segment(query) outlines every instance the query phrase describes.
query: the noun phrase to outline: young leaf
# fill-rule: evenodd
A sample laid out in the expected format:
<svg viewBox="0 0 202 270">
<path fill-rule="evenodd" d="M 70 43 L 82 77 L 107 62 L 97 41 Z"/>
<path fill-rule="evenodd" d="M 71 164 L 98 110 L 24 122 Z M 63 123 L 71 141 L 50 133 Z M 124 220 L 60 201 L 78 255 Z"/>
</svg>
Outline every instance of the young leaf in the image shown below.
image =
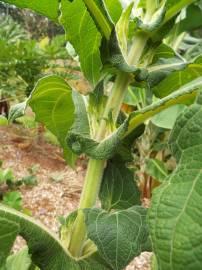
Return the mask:
<svg viewBox="0 0 202 270">
<path fill-rule="evenodd" d="M 127 58 L 128 50 L 128 39 L 129 23 L 130 17 L 134 3 L 131 3 L 123 12 L 120 18 L 115 27 L 116 32 L 118 40 L 119 45 L 122 53 L 125 59 Z"/>
<path fill-rule="evenodd" d="M 127 58 L 128 48 L 127 44 L 129 32 L 129 27 L 130 17 L 132 10 L 133 4 L 130 4 L 122 13 L 119 19 L 116 24 L 113 27 L 110 38 L 108 42 L 103 42 L 102 45 L 102 59 L 104 64 L 111 66 L 117 69 L 127 73 L 138 73 L 142 70 L 141 69 L 136 67 L 136 66 L 130 64 Z M 145 38 L 144 34 L 140 33 L 138 34 L 140 39 L 145 39 Z"/>
<path fill-rule="evenodd" d="M 165 5 L 166 1 L 165 1 L 159 9 L 154 13 L 149 22 L 145 22 L 140 20 L 141 19 L 137 19 L 137 27 L 142 30 L 146 32 L 152 32 L 159 28 L 159 27 L 163 21 L 166 11 Z"/>
<path fill-rule="evenodd" d="M 60 22 L 63 26 L 66 32 L 66 36 L 68 41 L 72 44 L 76 51 L 79 56 L 80 61 L 82 70 L 86 78 L 95 86 L 98 81 L 100 77 L 100 72 L 102 65 L 100 57 L 100 53 L 99 48 L 101 44 L 101 35 L 96 26 L 87 9 L 87 8 L 82 0 L 77 0 L 71 1 L 61 0 L 61 10 L 62 14 L 60 18 Z"/>
<path fill-rule="evenodd" d="M 11 107 L 9 111 L 9 122 L 12 122 L 18 118 L 24 115 L 25 113 L 25 112 L 27 105 L 27 101 L 24 101 L 24 102 L 16 104 L 12 106 Z"/>
<path fill-rule="evenodd" d="M 134 173 L 123 164 L 121 163 L 116 163 L 112 161 L 108 161 L 107 167 L 105 170 L 102 181 L 101 189 L 99 195 L 102 204 L 102 208 L 108 211 L 112 209 L 126 209 L 140 203 L 140 193 L 137 186 L 135 179 Z"/>
<path fill-rule="evenodd" d="M 22 208 L 22 197 L 20 192 L 16 191 L 12 191 L 7 193 L 3 196 L 2 204 L 3 203 L 17 210 L 21 210 Z"/>
<path fill-rule="evenodd" d="M 2 0 L 2 2 L 8 3 L 12 5 L 14 5 L 21 8 L 27 8 L 37 12 L 38 13 L 47 17 L 52 20 L 57 21 L 59 12 L 59 0 L 51 0 L 51 6 L 49 0 L 27 0 Z"/>
<path fill-rule="evenodd" d="M 73 165 L 76 157 L 66 145 L 65 139 L 68 131 L 72 125 L 74 120 L 74 105 L 72 99 L 72 92 L 70 86 L 61 78 L 55 75 L 51 75 L 43 78 L 39 80 L 32 93 L 28 100 L 28 104 L 29 104 L 36 115 L 36 120 L 42 123 L 56 136 L 62 147 L 64 151 L 64 155 L 67 161 L 72 165 Z"/>
<path fill-rule="evenodd" d="M 21 180 L 25 185 L 29 186 L 33 186 L 37 185 L 37 177 L 34 175 L 30 175 L 23 177 Z"/>
<path fill-rule="evenodd" d="M 17 270 L 15 269 L 24 270 L 29 270 L 29 268 L 31 265 L 31 259 L 28 253 L 28 248 L 26 247 L 19 252 L 8 257 L 7 261 L 6 262 L 6 269 L 9 270 Z"/>
<path fill-rule="evenodd" d="M 121 143 L 121 139 L 125 133 L 127 129 L 128 125 L 128 120 L 126 120 L 120 127 L 106 138 L 100 142 L 98 142 L 92 139 L 86 134 L 78 132 L 79 130 L 80 129 L 75 130 L 73 129 L 68 132 L 67 139 L 67 143 L 74 153 L 79 155 L 83 153 L 94 159 L 101 160 L 112 158 L 113 156 L 116 152 L 117 148 Z"/>
<path fill-rule="evenodd" d="M 152 206 L 149 212 L 149 222 L 154 251 L 158 262 L 158 269 L 177 270 L 187 270 L 200 269 L 202 262 L 201 250 L 202 236 L 202 188 L 201 190 L 202 176 L 201 170 L 202 164 L 202 98 L 201 93 L 195 104 L 186 109 L 178 119 L 171 135 L 170 140 L 171 149 L 178 162 L 178 166 L 167 181 L 154 191 L 152 199 Z"/>
<path fill-rule="evenodd" d="M 156 180 L 162 182 L 160 181 L 164 181 L 168 174 L 167 170 L 165 166 L 164 162 L 156 159 L 148 159 L 146 162 L 145 172 L 149 175 L 153 177 Z"/>
<path fill-rule="evenodd" d="M 139 206 L 135 206 L 128 209 L 112 213 L 108 213 L 100 209 L 88 209 L 84 210 L 88 236 L 96 245 L 100 253 L 113 270 L 122 270 L 134 257 L 139 255 L 143 251 L 148 250 L 150 247 L 148 236 L 148 230 L 146 220 L 146 209 Z"/>
</svg>

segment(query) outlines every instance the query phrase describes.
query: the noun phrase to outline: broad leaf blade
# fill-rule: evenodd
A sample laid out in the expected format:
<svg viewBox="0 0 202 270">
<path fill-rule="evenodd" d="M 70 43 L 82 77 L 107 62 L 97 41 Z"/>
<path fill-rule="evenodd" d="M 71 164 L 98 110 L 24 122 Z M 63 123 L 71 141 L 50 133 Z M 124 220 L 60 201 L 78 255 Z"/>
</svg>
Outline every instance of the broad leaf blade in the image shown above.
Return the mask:
<svg viewBox="0 0 202 270">
<path fill-rule="evenodd" d="M 86 7 L 82 0 L 75 0 L 71 2 L 70 1 L 62 0 L 61 3 L 61 10 L 62 14 L 60 18 L 60 22 L 63 26 L 66 32 L 66 36 L 68 41 L 72 44 L 76 51 L 79 56 L 80 61 L 82 70 L 86 78 L 95 86 L 100 77 L 100 72 L 102 65 L 100 57 L 100 53 L 99 48 L 101 44 L 101 35 L 97 28 Z"/>
<path fill-rule="evenodd" d="M 194 62 L 189 64 L 186 68 L 178 71 L 175 71 L 169 75 L 156 86 L 153 89 L 154 94 L 158 97 L 161 98 L 166 96 L 170 94 L 178 89 L 183 85 L 188 83 L 202 75 L 202 57 L 198 57 Z"/>
<path fill-rule="evenodd" d="M 123 164 L 121 163 L 116 163 L 109 160 L 103 176 L 101 188 L 99 196 L 102 204 L 102 208 L 108 211 L 112 209 L 126 209 L 140 203 L 140 193 L 138 189 L 137 184 L 135 181 L 134 173 Z"/>
<path fill-rule="evenodd" d="M 116 24 L 120 17 L 122 12 L 122 7 L 119 0 L 102 0 L 108 13 L 109 13 L 109 15 L 114 24 Z"/>
<path fill-rule="evenodd" d="M 202 10 L 199 6 L 195 5 L 191 5 L 187 8 L 186 13 L 186 17 L 177 24 L 178 30 L 178 34 L 182 33 L 183 32 L 190 32 L 196 29 L 201 27 L 202 25 L 201 16 L 202 18 Z"/>
<path fill-rule="evenodd" d="M 102 270 L 111 270 L 111 268 L 106 265 L 97 253 L 93 254 L 88 258 L 82 259 L 78 261 L 73 259 L 63 245 L 56 236 L 49 231 L 45 226 L 35 221 L 31 218 L 25 215 L 10 208 L 4 206 L 0 203 L 0 266 L 2 262 L 3 263 L 11 249 L 15 239 L 18 234 L 22 236 L 26 241 L 29 249 L 29 253 L 32 255 L 32 259 L 35 265 L 36 265 L 42 270 L 95 270 L 93 269 Z"/>
<path fill-rule="evenodd" d="M 181 11 L 182 9 L 195 2 L 197 2 L 197 0 L 178 0 L 180 1 L 172 0 L 167 0 L 166 3 L 167 10 L 165 18 L 165 22 L 171 19 Z"/>
<path fill-rule="evenodd" d="M 156 180 L 160 181 L 160 182 L 165 180 L 165 179 L 168 175 L 168 173 L 164 163 L 162 161 L 155 159 L 148 159 L 146 162 L 145 171 L 147 174 L 151 176 Z"/>
<path fill-rule="evenodd" d="M 68 131 L 72 125 L 74 120 L 74 105 L 72 99 L 72 92 L 70 86 L 61 78 L 57 76 L 52 75 L 43 78 L 39 80 L 32 93 L 28 101 L 28 105 L 29 104 L 36 115 L 36 120 L 44 124 L 57 138 L 63 148 L 65 157 L 68 162 L 73 166 L 75 159 L 75 155 L 67 148 L 65 140 Z"/>
<path fill-rule="evenodd" d="M 134 207 L 124 210 L 110 214 L 100 209 L 88 209 L 84 210 L 85 213 L 87 229 L 89 238 L 96 244 L 100 253 L 103 257 L 109 264 L 114 270 L 120 270 L 124 268 L 134 257 L 139 255 L 141 251 L 145 250 L 145 245 L 148 244 L 148 230 L 146 222 L 146 209 L 139 207 Z"/>
<path fill-rule="evenodd" d="M 201 187 L 202 183 L 202 172 L 201 174 L 202 160 L 202 98 L 201 94 L 197 101 L 197 103 L 186 109 L 178 119 L 171 135 L 170 141 L 172 153 L 178 159 L 179 163 L 176 169 L 170 177 L 161 187 L 156 189 L 153 195 L 152 202 L 152 206 L 149 212 L 149 218 L 150 228 L 154 251 L 158 262 L 159 270 L 167 269 L 168 270 L 185 270 L 201 269 L 202 260 L 202 191 Z"/>
<path fill-rule="evenodd" d="M 186 107 L 186 106 L 182 104 L 178 104 L 164 110 L 158 114 L 156 115 L 151 119 L 152 123 L 159 127 L 167 129 L 172 129 L 178 116 L 181 114 Z"/>
<path fill-rule="evenodd" d="M 162 99 L 150 105 L 139 111 L 132 113 L 129 117 L 129 124 L 128 129 L 125 135 L 126 136 L 132 132 L 136 127 L 143 123 L 148 119 L 167 108 L 176 104 L 183 104 L 187 102 L 187 101 L 191 101 L 193 104 L 193 98 L 197 97 L 196 96 L 196 90 L 200 89 L 202 85 L 202 77 L 198 77 L 198 78 L 186 84 L 181 87 L 176 91 L 170 95 L 165 97 Z"/>
<path fill-rule="evenodd" d="M 9 221 L 5 218 L 0 215 L 0 255 L 0 267 L 5 263 L 6 259 L 8 256 L 16 238 L 19 232 L 19 225 L 13 221 Z"/>
<path fill-rule="evenodd" d="M 32 10 L 38 13 L 47 17 L 52 20 L 57 21 L 59 13 L 59 0 L 51 0 L 51 4 L 49 0 L 2 0 L 2 2 L 8 3 L 16 6 L 22 8 L 27 8 Z"/>
</svg>

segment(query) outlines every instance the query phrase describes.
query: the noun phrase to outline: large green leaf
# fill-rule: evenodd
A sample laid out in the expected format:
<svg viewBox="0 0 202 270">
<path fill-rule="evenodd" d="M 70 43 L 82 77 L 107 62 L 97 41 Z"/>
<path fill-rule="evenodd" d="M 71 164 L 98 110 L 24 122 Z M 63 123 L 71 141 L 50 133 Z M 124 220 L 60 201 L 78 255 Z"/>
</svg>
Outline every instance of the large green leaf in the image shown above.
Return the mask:
<svg viewBox="0 0 202 270">
<path fill-rule="evenodd" d="M 168 35 L 173 28 L 174 27 L 177 15 L 185 8 L 191 4 L 198 1 L 199 0 L 166 0 L 166 13 L 163 21 L 160 27 L 157 31 L 152 33 L 152 37 L 153 41 L 160 41 Z"/>
<path fill-rule="evenodd" d="M 137 184 L 135 180 L 134 172 L 127 168 L 124 164 L 112 161 L 108 161 L 107 168 L 106 168 L 103 176 L 101 188 L 99 196 L 102 204 L 102 208 L 108 211 L 112 209 L 126 209 L 137 204 L 140 204 L 140 193 L 138 189 Z"/>
<path fill-rule="evenodd" d="M 1 230 L 0 237 L 0 253 L 7 257 L 8 254 L 17 235 L 18 234 L 22 236 L 26 240 L 29 247 L 29 250 L 32 255 L 32 259 L 42 270 L 45 269 L 50 270 L 48 269 L 56 270 L 61 269 L 66 270 L 69 266 L 71 267 L 72 263 L 69 257 L 57 238 L 52 235 L 44 226 L 40 225 L 35 222 L 30 218 L 10 208 L 0 205 L 0 226 Z M 7 240 L 8 237 L 12 237 L 12 242 Z M 9 249 L 4 245 L 8 245 Z M 17 230 L 13 229 L 16 228 Z"/>
<path fill-rule="evenodd" d="M 160 90 L 162 93 L 162 87 L 161 85 L 164 81 L 165 80 L 168 84 L 169 82 L 168 78 L 170 78 L 179 71 L 180 73 L 181 69 L 183 72 L 189 65 L 189 63 L 175 57 L 176 58 L 160 59 L 154 64 L 148 67 L 148 75 L 147 79 L 150 87 L 153 88 L 154 94 L 157 96 L 161 95 L 159 94 Z M 172 91 L 172 86 L 171 89 L 169 93 L 173 92 Z M 178 85 L 178 89 L 180 85 Z"/>
<path fill-rule="evenodd" d="M 171 149 L 179 164 L 176 169 L 165 183 L 154 191 L 152 201 L 152 206 L 149 212 L 149 217 L 150 229 L 154 250 L 158 263 L 159 270 L 185 270 L 197 270 L 201 268 L 202 262 L 202 173 L 202 110 L 202 95 L 200 95 L 195 104 L 185 110 L 178 119 L 171 135 L 170 140 Z"/>
<path fill-rule="evenodd" d="M 146 209 L 139 206 L 134 206 L 134 207 L 124 210 L 112 213 L 108 213 L 100 209 L 88 209 L 84 210 L 85 214 L 88 236 L 96 245 L 100 253 L 107 262 L 109 263 L 113 270 L 122 270 L 134 257 L 139 255 L 144 250 L 149 248 L 148 231 L 146 220 Z"/>
<path fill-rule="evenodd" d="M 73 166 L 75 159 L 75 155 L 71 151 L 66 145 L 65 139 L 68 131 L 72 125 L 74 120 L 74 104 L 72 98 L 72 92 L 70 86 L 61 78 L 57 76 L 53 75 L 40 79 L 32 92 L 28 100 L 28 104 L 29 104 L 36 115 L 36 120 L 44 124 L 57 138 L 63 148 L 65 157 L 68 162 Z"/>
<path fill-rule="evenodd" d="M 178 30 L 178 34 L 180 34 L 182 32 L 189 31 L 189 32 L 201 27 L 202 25 L 201 16 L 202 18 L 202 10 L 199 6 L 195 5 L 191 5 L 187 8 L 186 13 L 186 17 L 177 24 Z"/>
<path fill-rule="evenodd" d="M 146 160 L 145 168 L 145 172 L 149 175 L 153 177 L 156 180 L 161 181 L 159 182 L 164 181 L 168 174 L 166 167 L 163 161 L 161 161 L 157 159 L 151 159 L 151 158 Z"/>
<path fill-rule="evenodd" d="M 199 1 L 197 0 L 167 0 L 166 2 L 167 10 L 165 20 L 165 22 L 169 20 L 176 15 L 184 8 L 193 3 Z"/>
<path fill-rule="evenodd" d="M 173 106 L 172 106 L 168 108 L 157 114 L 151 119 L 152 123 L 159 127 L 167 129 L 172 129 L 174 125 L 176 120 L 179 115 L 186 107 L 186 106 L 182 104 L 178 104 Z"/>
<path fill-rule="evenodd" d="M 70 255 L 63 245 L 55 235 L 50 232 L 47 228 L 33 219 L 25 215 L 10 208 L 4 206 L 0 203 L 0 267 L 4 264 L 7 256 L 11 249 L 15 239 L 17 235 L 21 235 L 26 241 L 28 246 L 32 261 L 42 270 L 108 270 L 112 269 L 106 265 L 97 253 L 92 254 L 90 257 L 84 258 L 80 260 L 74 260 Z"/>
<path fill-rule="evenodd" d="M 105 8 L 109 14 L 110 17 L 113 22 L 114 23 L 116 24 L 120 17 L 122 12 L 122 7 L 119 0 L 102 0 L 103 4 L 104 4 Z"/>
<path fill-rule="evenodd" d="M 193 99 L 196 95 L 196 90 L 198 90 L 202 85 L 202 76 L 186 84 L 181 87 L 176 91 L 160 100 L 146 107 L 139 111 L 137 111 L 133 113 L 129 116 L 129 124 L 128 129 L 125 135 L 124 136 L 128 135 L 136 129 L 139 125 L 143 123 L 150 118 L 168 108 L 174 105 L 179 104 L 184 104 L 189 101 L 193 103 L 194 101 Z"/>
<path fill-rule="evenodd" d="M 6 259 L 8 256 L 15 240 L 19 232 L 19 226 L 17 223 L 13 222 L 10 221 L 0 216 L 0 256 L 0 267 L 5 263 Z"/>
<path fill-rule="evenodd" d="M 180 87 L 185 84 L 202 75 L 202 57 L 199 57 L 192 63 L 187 66 L 184 70 L 176 71 L 167 76 L 167 77 L 156 86 L 153 89 L 153 91 L 156 96 L 161 98 L 166 96 L 175 91 Z"/>
<path fill-rule="evenodd" d="M 82 0 L 77 0 L 71 1 L 61 0 L 61 10 L 62 14 L 60 18 L 60 22 L 63 26 L 66 32 L 66 36 L 68 41 L 72 44 L 76 51 L 79 56 L 80 61 L 82 70 L 86 78 L 94 85 L 96 84 L 100 76 L 100 72 L 102 65 L 100 57 L 100 53 L 99 48 L 101 44 L 101 35 L 96 26 L 87 9 L 87 8 Z"/>
<path fill-rule="evenodd" d="M 1 2 L 3 2 L 11 4 L 21 8 L 27 8 L 32 10 L 47 17 L 52 20 L 57 21 L 59 13 L 59 0 L 51 0 L 51 4 L 49 0 L 1 0 Z"/>
</svg>

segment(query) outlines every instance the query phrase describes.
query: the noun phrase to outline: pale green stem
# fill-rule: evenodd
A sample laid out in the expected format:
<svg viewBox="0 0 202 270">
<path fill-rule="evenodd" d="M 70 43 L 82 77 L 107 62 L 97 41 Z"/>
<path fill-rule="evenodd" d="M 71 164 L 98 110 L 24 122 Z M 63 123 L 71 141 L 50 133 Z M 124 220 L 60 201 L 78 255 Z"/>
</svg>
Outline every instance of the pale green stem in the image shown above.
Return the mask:
<svg viewBox="0 0 202 270">
<path fill-rule="evenodd" d="M 102 177 L 106 161 L 104 160 L 96 160 L 90 159 L 89 162 L 84 185 L 79 205 L 79 209 L 72 233 L 69 250 L 73 256 L 79 258 L 82 254 L 82 250 L 83 246 L 86 236 L 86 231 L 83 212 L 81 210 L 86 208 L 90 208 L 94 206 L 98 195 Z M 110 112 L 112 112 L 113 118 L 115 122 L 120 111 L 121 105 L 127 89 L 131 79 L 131 75 L 126 73 L 120 73 L 117 77 L 110 95 L 107 102 L 105 110 L 103 114 L 102 118 L 96 139 L 98 141 L 104 140 L 107 130 L 107 123 L 106 119 L 108 118 Z M 147 41 L 147 36 L 143 34 L 138 34 L 135 39 L 134 43 L 131 49 L 128 57 L 128 61 L 132 64 L 136 64 L 139 62 Z"/>
</svg>

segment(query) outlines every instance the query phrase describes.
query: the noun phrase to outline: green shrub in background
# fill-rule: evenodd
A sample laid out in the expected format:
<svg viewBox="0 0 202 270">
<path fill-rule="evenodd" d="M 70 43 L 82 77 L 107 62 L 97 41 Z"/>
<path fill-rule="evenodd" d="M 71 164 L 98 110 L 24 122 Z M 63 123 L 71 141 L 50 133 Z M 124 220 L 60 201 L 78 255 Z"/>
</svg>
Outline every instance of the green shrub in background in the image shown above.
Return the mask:
<svg viewBox="0 0 202 270">
<path fill-rule="evenodd" d="M 59 65 L 54 61 L 59 60 L 64 61 L 67 57 L 67 53 L 65 47 L 65 39 L 64 35 L 55 36 L 50 41 L 48 37 L 44 38 L 46 42 L 38 41 L 34 39 L 30 39 L 30 33 L 24 30 L 20 24 L 13 20 L 11 16 L 3 14 L 1 14 L 0 21 L 0 80 L 1 84 L 0 89 L 2 99 L 17 98 L 23 99 L 24 95 L 29 95 L 36 82 L 43 74 L 48 73 L 49 68 L 63 67 L 63 63 Z M 65 73 L 62 70 L 61 73 Z"/>
</svg>

